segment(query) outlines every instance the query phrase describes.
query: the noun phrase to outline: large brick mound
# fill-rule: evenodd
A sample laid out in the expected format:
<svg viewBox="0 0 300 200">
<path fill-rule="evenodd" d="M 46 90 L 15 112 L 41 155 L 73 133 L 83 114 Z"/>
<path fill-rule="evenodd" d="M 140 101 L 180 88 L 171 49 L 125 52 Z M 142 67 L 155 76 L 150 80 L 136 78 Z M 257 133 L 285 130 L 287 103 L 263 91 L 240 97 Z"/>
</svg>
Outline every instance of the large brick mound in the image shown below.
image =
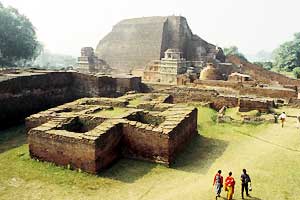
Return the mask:
<svg viewBox="0 0 300 200">
<path fill-rule="evenodd" d="M 183 57 L 192 61 L 199 61 L 206 57 L 215 58 L 223 62 L 225 58 L 222 50 L 200 38 L 199 36 L 193 34 L 185 18 L 180 16 L 171 16 L 167 17 L 148 17 L 123 20 L 113 27 L 112 31 L 100 41 L 96 49 L 96 55 L 107 62 L 113 69 L 120 69 L 124 71 L 128 71 L 135 68 L 144 68 L 146 64 L 153 60 L 160 60 L 167 49 L 178 49 L 183 52 Z"/>
<path fill-rule="evenodd" d="M 39 160 L 52 162 L 60 165 L 82 170 L 91 173 L 96 173 L 109 166 L 119 158 L 123 157 L 149 161 L 164 164 L 168 166 L 173 162 L 176 156 L 197 133 L 197 108 L 165 103 L 171 101 L 170 95 L 154 94 L 135 94 L 114 99 L 110 98 L 85 98 L 50 109 L 31 116 L 26 119 L 26 126 L 28 130 L 28 139 L 30 156 Z M 144 97 L 142 103 L 135 105 L 129 104 L 130 100 L 138 98 Z M 144 102 L 146 97 L 148 101 Z"/>
<path fill-rule="evenodd" d="M 253 79 L 262 83 L 273 85 L 287 85 L 300 86 L 300 80 L 291 78 L 278 73 L 267 70 L 262 67 L 252 63 L 243 60 L 237 57 L 238 56 L 230 55 L 232 56 L 228 56 L 227 61 L 232 63 L 236 65 L 237 66 L 241 66 L 241 69 L 243 73 L 250 75 Z"/>
</svg>

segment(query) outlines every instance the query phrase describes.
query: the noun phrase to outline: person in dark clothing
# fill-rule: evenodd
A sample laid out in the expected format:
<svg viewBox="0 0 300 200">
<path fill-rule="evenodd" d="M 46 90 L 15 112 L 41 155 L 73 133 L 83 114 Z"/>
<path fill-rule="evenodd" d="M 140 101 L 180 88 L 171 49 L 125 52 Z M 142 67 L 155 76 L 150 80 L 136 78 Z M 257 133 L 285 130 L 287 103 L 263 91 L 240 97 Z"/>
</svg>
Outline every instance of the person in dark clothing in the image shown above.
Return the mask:
<svg viewBox="0 0 300 200">
<path fill-rule="evenodd" d="M 242 190 L 241 188 L 242 199 L 244 199 L 244 191 L 245 191 L 247 196 L 250 196 L 248 190 L 249 192 L 249 182 L 251 185 L 251 180 L 249 175 L 246 173 L 246 169 L 243 169 L 243 172 L 241 176 L 241 180 L 242 188 L 241 186 Z"/>
</svg>

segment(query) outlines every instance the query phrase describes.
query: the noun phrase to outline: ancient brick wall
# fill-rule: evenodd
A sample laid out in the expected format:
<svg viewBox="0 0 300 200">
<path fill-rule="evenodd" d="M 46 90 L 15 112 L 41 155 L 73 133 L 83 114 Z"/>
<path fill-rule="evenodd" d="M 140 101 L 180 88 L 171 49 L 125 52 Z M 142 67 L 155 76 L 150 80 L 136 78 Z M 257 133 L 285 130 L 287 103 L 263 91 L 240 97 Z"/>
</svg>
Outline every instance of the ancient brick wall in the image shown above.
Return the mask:
<svg viewBox="0 0 300 200">
<path fill-rule="evenodd" d="M 122 125 L 118 125 L 113 127 L 109 129 L 97 139 L 95 148 L 96 152 L 95 157 L 96 155 L 95 163 L 96 161 L 96 167 L 94 172 L 98 172 L 99 170 L 104 169 L 108 167 L 113 163 L 116 162 L 117 159 L 121 157 L 121 143 L 123 135 L 122 134 Z"/>
<path fill-rule="evenodd" d="M 297 93 L 295 90 L 282 88 L 278 89 L 274 88 L 265 88 L 253 87 L 251 88 L 244 88 L 239 91 L 240 95 L 247 96 L 267 97 L 274 98 L 284 99 L 297 98 Z"/>
<path fill-rule="evenodd" d="M 210 102 L 212 98 L 213 98 L 219 95 L 218 94 L 217 91 L 213 90 L 204 89 L 191 87 L 173 87 L 163 90 L 164 92 L 173 96 L 173 99 L 174 103 L 183 103 L 195 101 Z"/>
<path fill-rule="evenodd" d="M 293 107 L 300 108 L 300 99 L 290 99 L 289 104 L 289 105 Z"/>
<path fill-rule="evenodd" d="M 80 98 L 85 97 L 115 97 L 120 96 L 129 91 L 141 91 L 141 79 L 138 77 L 131 77 L 133 76 L 123 77 L 97 76 L 79 73 L 59 72 L 45 72 L 47 73 L 34 74 L 17 77 L 6 80 L 0 82 L 0 128 L 11 125 L 23 119 L 31 114 Z"/>
<path fill-rule="evenodd" d="M 242 112 L 247 112 L 253 110 L 257 110 L 261 112 L 268 112 L 271 110 L 269 109 L 274 107 L 274 102 L 272 101 L 265 101 L 252 99 L 242 98 L 239 101 L 239 111 Z"/>
<path fill-rule="evenodd" d="M 232 96 L 225 96 L 219 95 L 221 96 L 218 96 L 214 98 L 212 98 L 210 105 L 210 107 L 216 110 L 220 110 L 223 106 L 225 106 L 229 108 L 233 107 L 237 107 L 238 105 L 238 100 L 240 100 L 236 97 Z"/>
<path fill-rule="evenodd" d="M 116 95 L 117 87 L 117 83 L 116 79 L 108 76 L 95 76 L 86 74 L 78 73 L 73 73 L 74 78 L 73 81 L 72 87 L 73 91 L 78 97 L 78 98 L 83 97 L 96 97 L 100 96 L 109 97 L 115 97 Z"/>
<path fill-rule="evenodd" d="M 175 158 L 178 153 L 182 151 L 182 150 L 191 140 L 197 133 L 197 122 L 198 114 L 197 109 L 194 109 L 191 114 L 187 117 L 180 123 L 178 125 L 170 134 L 169 147 L 169 161 L 170 163 L 174 162 Z"/>
<path fill-rule="evenodd" d="M 44 109 L 62 104 L 66 102 L 74 100 L 74 97 L 72 93 L 72 82 L 73 78 L 71 73 L 66 73 L 60 72 L 54 73 L 43 74 L 28 76 L 23 76 L 15 78 L 0 82 L 0 127 L 8 126 L 14 123 L 19 120 L 21 120 L 33 113 L 39 112 Z"/>
<path fill-rule="evenodd" d="M 41 160 L 45 160 L 51 162 L 64 166 L 70 165 L 70 167 L 77 169 L 82 169 L 87 172 L 94 173 L 96 168 L 95 157 L 95 144 L 91 144 L 82 139 L 82 140 L 74 142 L 74 138 L 67 136 L 45 134 L 43 131 L 36 129 L 32 129 L 28 135 L 28 140 L 30 152 L 31 157 Z M 73 152 L 76 148 L 76 153 Z"/>
<path fill-rule="evenodd" d="M 223 96 L 219 94 L 216 90 L 210 89 L 206 89 L 194 87 L 182 86 L 173 87 L 162 85 L 155 84 L 151 84 L 150 86 L 153 92 L 163 92 L 169 94 L 173 97 L 173 102 L 176 103 L 198 102 L 206 102 L 211 103 L 211 107 L 215 109 L 220 109 L 224 106 L 231 107 L 236 107 L 238 104 L 238 97 L 232 96 Z"/>
<path fill-rule="evenodd" d="M 219 87 L 223 87 L 235 89 L 239 89 L 242 85 L 241 83 L 232 82 L 219 80 L 196 80 L 193 82 L 195 86 L 204 86 Z"/>
<path fill-rule="evenodd" d="M 142 127 L 140 129 L 139 126 L 148 126 L 147 124 L 143 124 L 139 122 L 134 122 L 130 123 L 124 124 L 123 129 L 123 143 L 126 145 L 123 145 L 123 154 L 125 157 L 144 160 L 152 161 L 169 165 L 169 155 L 168 140 L 169 136 L 161 131 L 155 131 L 154 132 L 152 128 L 146 129 Z"/>
<path fill-rule="evenodd" d="M 140 87 L 141 79 L 140 77 L 123 77 L 121 78 L 115 78 L 116 80 L 116 91 L 121 94 L 124 94 L 129 91 L 141 91 Z"/>
</svg>

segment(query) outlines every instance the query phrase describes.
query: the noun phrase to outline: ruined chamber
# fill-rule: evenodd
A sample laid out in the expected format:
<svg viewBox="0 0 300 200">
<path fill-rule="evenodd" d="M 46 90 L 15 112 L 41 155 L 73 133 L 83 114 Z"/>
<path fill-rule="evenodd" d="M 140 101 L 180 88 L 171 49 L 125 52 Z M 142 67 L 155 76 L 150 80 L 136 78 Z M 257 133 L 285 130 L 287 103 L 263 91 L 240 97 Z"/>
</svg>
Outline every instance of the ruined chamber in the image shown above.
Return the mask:
<svg viewBox="0 0 300 200">
<path fill-rule="evenodd" d="M 31 157 L 65 166 L 69 165 L 70 167 L 92 173 L 96 173 L 109 166 L 121 157 L 131 158 L 165 164 L 169 166 L 174 160 L 176 156 L 197 133 L 197 110 L 196 108 L 164 103 L 171 100 L 170 95 L 146 94 L 134 94 L 113 99 L 107 98 L 85 98 L 50 109 L 31 116 L 26 119 L 26 126 L 29 131 L 28 136 L 29 149 Z M 143 98 L 143 103 L 137 103 Z"/>
</svg>

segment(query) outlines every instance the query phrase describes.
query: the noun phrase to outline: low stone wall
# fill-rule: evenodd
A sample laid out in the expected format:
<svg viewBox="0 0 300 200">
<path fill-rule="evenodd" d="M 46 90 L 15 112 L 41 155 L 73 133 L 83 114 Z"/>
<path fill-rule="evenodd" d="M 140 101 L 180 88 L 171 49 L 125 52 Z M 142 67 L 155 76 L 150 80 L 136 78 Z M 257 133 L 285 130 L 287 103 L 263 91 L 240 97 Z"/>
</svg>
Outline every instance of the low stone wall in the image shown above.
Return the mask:
<svg viewBox="0 0 300 200">
<path fill-rule="evenodd" d="M 262 100 L 249 99 L 245 98 L 241 98 L 239 101 L 239 111 L 242 112 L 247 112 L 253 110 L 258 110 L 258 111 L 267 113 L 271 110 L 269 109 L 274 107 L 274 101 Z"/>
<path fill-rule="evenodd" d="M 297 98 L 297 94 L 296 90 L 295 90 L 284 88 L 275 89 L 277 88 L 271 88 L 265 87 L 267 88 L 252 87 L 248 87 L 250 88 L 244 88 L 239 91 L 240 95 L 248 96 L 246 95 L 261 97 L 265 97 L 282 99 L 286 99 Z"/>
<path fill-rule="evenodd" d="M 251 81 L 245 83 L 231 82 L 225 81 L 205 80 L 207 81 L 200 80 L 196 80 L 193 85 L 197 87 L 198 86 L 207 87 L 207 86 L 211 87 L 230 88 L 236 90 L 236 92 L 240 95 L 247 96 L 265 97 L 283 99 L 297 98 L 297 87 L 295 86 L 286 86 L 282 88 L 278 88 L 266 87 L 263 88 L 259 87 L 255 87 L 257 82 Z"/>
<path fill-rule="evenodd" d="M 237 82 L 233 82 L 218 80 L 196 80 L 195 82 L 194 80 L 194 85 L 197 86 L 202 86 L 219 87 L 223 87 L 235 89 L 238 89 L 242 87 L 242 84 Z"/>
<path fill-rule="evenodd" d="M 225 96 L 219 95 L 219 96 L 212 98 L 210 105 L 210 107 L 218 111 L 219 110 L 224 106 L 228 107 L 228 108 L 240 106 L 239 105 L 238 99 L 239 100 L 237 97 L 229 96 Z"/>
<path fill-rule="evenodd" d="M 156 85 L 151 89 L 155 88 L 154 92 L 155 91 L 162 92 L 162 91 L 173 96 L 173 102 L 176 103 L 201 102 L 205 102 L 210 103 L 210 107 L 216 110 L 220 110 L 224 106 L 229 107 L 227 108 L 234 107 L 241 107 L 239 111 L 246 112 L 252 110 L 259 110 L 263 112 L 268 112 L 270 107 L 274 107 L 274 102 L 269 100 L 264 100 L 260 98 L 253 98 L 253 99 L 242 97 L 221 95 L 215 90 L 212 90 L 194 87 L 183 87 L 179 86 L 175 87 L 170 87 L 161 89 Z M 246 88 L 245 93 L 252 94 L 258 94 L 257 96 L 262 95 L 258 92 L 265 92 L 270 96 L 275 95 L 272 97 L 283 98 L 290 97 L 296 93 L 292 90 L 274 90 L 259 88 L 252 88 L 248 90 Z M 282 94 L 281 92 L 287 92 Z"/>
<path fill-rule="evenodd" d="M 291 99 L 288 104 L 293 107 L 298 108 L 300 108 L 300 99 Z"/>
<path fill-rule="evenodd" d="M 216 90 L 199 88 L 195 87 L 184 87 L 180 86 L 176 87 L 171 87 L 160 89 L 157 85 L 151 88 L 155 88 L 154 91 L 163 92 L 170 94 L 173 98 L 173 102 L 176 103 L 198 102 L 204 102 L 211 103 L 211 107 L 217 110 L 221 109 L 224 106 L 230 107 L 234 107 L 238 106 L 238 99 L 237 97 L 229 96 L 223 96 L 219 94 Z"/>
<path fill-rule="evenodd" d="M 216 97 L 218 96 L 218 92 L 215 90 L 204 89 L 192 87 L 188 87 L 182 86 L 184 87 L 170 87 L 166 89 L 163 89 L 163 93 L 164 92 L 173 96 L 173 102 L 176 103 L 183 103 L 195 101 L 210 102 L 212 98 Z"/>
</svg>

